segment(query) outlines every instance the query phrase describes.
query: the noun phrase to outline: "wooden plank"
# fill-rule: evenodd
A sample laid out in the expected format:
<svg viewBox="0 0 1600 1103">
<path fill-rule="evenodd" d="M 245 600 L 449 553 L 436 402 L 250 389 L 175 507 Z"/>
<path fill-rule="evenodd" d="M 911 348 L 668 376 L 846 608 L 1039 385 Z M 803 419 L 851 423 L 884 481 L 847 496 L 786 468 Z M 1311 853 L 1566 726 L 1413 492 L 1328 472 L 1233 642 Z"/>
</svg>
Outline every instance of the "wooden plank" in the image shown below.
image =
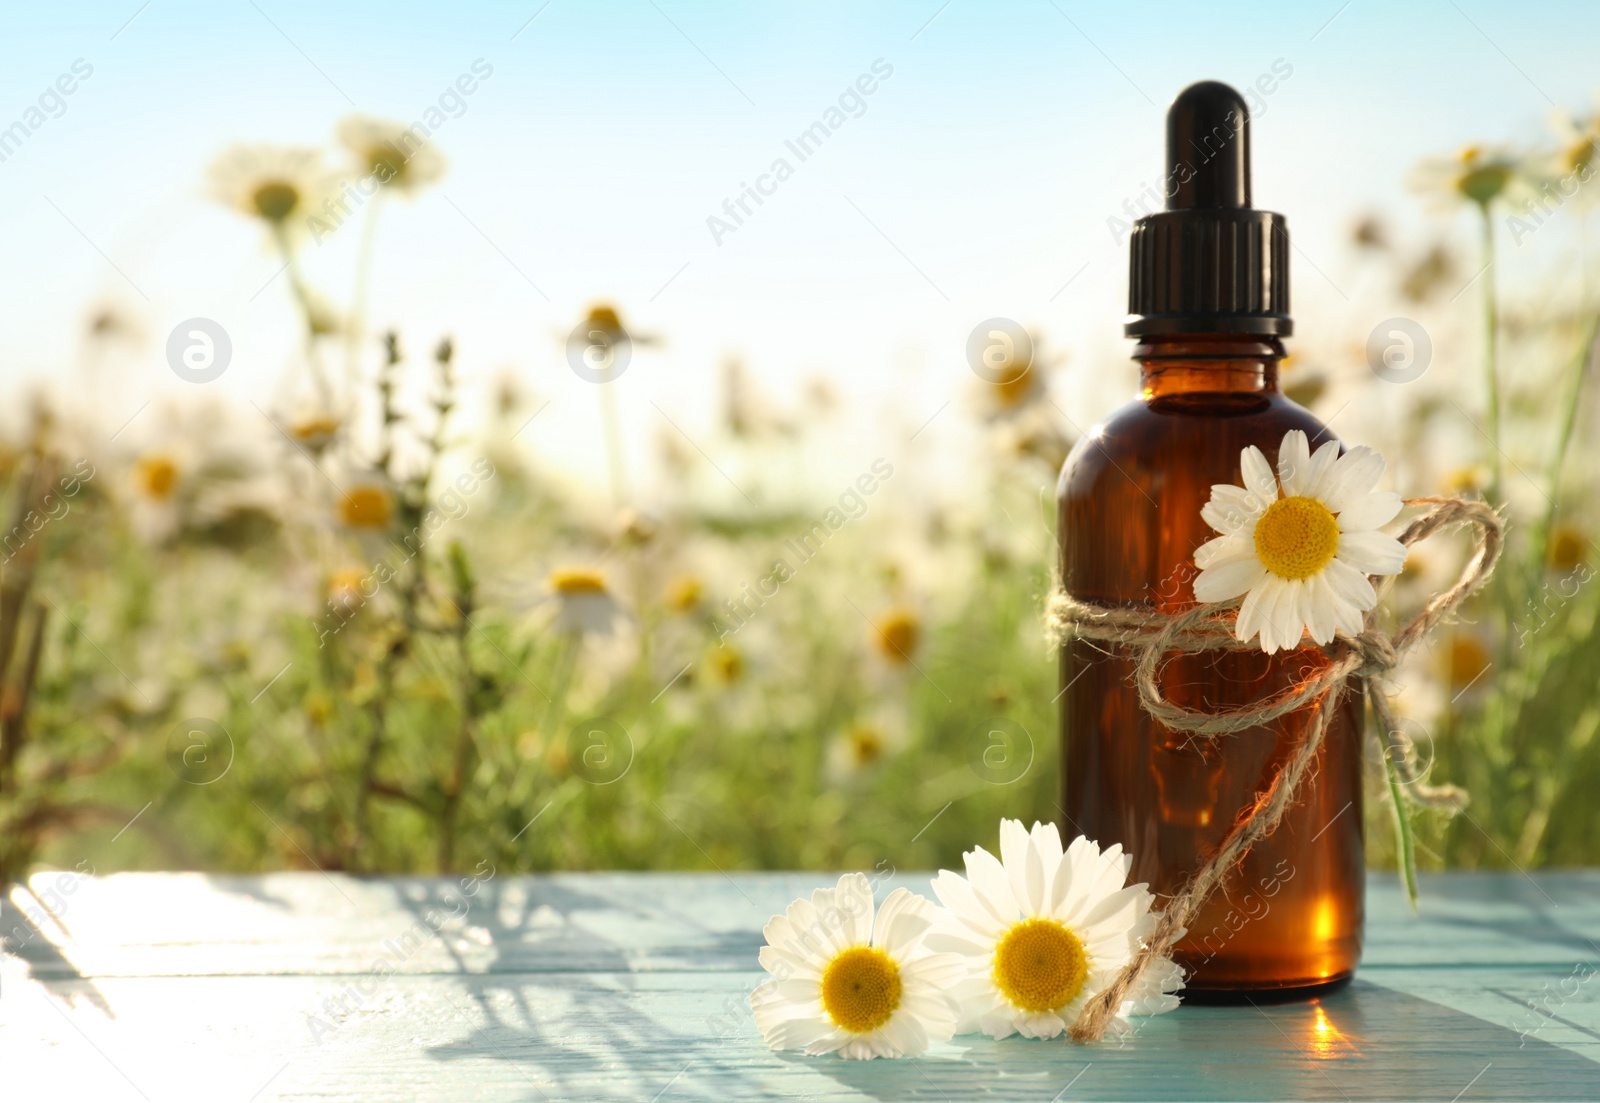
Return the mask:
<svg viewBox="0 0 1600 1103">
<path fill-rule="evenodd" d="M 751 1028 L 742 1000 L 759 975 L 722 973 L 480 975 L 476 976 L 399 975 L 361 986 L 344 977 L 111 978 L 95 985 L 109 1013 L 92 1006 L 82 980 L 17 986 L 0 1003 L 7 1098 L 28 1099 L 70 1083 L 75 1099 L 252 1099 L 273 1076 L 267 1099 L 635 1099 L 811 1099 L 918 1098 L 1029 1100 L 1131 1098 L 1244 1099 L 1594 1099 L 1600 1096 L 1599 1012 L 1592 996 L 1561 1013 L 1587 1028 L 1584 1050 L 1554 1044 L 1549 1028 L 1531 1036 L 1448 1005 L 1472 993 L 1433 991 L 1437 970 L 1358 983 L 1317 1003 L 1235 1008 L 1190 1008 L 1148 1021 L 1125 1043 L 1094 1046 L 963 1037 L 917 1061 L 859 1063 L 769 1053 Z M 1490 983 L 1511 991 L 1536 990 L 1542 978 L 1537 970 L 1495 970 Z M 1406 991 L 1415 984 L 1436 999 Z"/>
<path fill-rule="evenodd" d="M 437 879 L 332 877 L 292 872 L 249 878 L 133 873 L 85 881 L 51 896 L 52 874 L 31 882 L 53 912 L 30 901 L 36 928 L 10 903 L 0 915 L 7 953 L 0 982 L 0 1082 L 5 1098 L 184 1099 L 753 1099 L 757 1098 L 1062 1100 L 1114 1098 L 1273 1099 L 1600 1099 L 1600 878 L 1591 873 L 1433 877 L 1424 882 L 1424 916 L 1413 920 L 1390 879 L 1373 879 L 1368 960 L 1352 987 L 1314 1003 L 1228 1008 L 1189 1007 L 1142 1023 L 1135 1037 L 1092 1047 L 963 1036 L 916 1062 L 848 1062 L 769 1053 L 752 1027 L 744 1000 L 761 975 L 751 967 L 766 916 L 829 878 L 814 874 L 609 874 L 498 878 L 467 888 Z M 926 875 L 893 879 L 899 881 L 926 890 Z"/>
<path fill-rule="evenodd" d="M 121 874 L 78 881 L 70 895 L 55 886 L 59 874 L 38 874 L 31 880 L 37 899 L 14 893 L 0 913 L 4 949 L 29 963 L 36 976 L 90 976 L 362 972 L 379 956 L 407 973 L 694 970 L 746 971 L 755 959 L 765 919 L 830 878 L 815 874 L 560 874 L 495 878 L 463 890 L 458 881 L 433 878 L 365 878 L 293 872 L 246 877 L 193 874 Z M 1566 966 L 1600 957 L 1600 872 L 1540 874 L 1536 882 L 1517 875 L 1423 877 L 1421 916 L 1412 916 L 1393 876 L 1374 874 L 1369 881 L 1367 946 L 1362 967 L 1433 964 L 1450 968 L 1506 964 Z M 898 884 L 929 896 L 927 873 L 887 876 L 879 886 L 880 897 Z M 18 939 L 11 929 L 32 916 L 51 937 Z"/>
</svg>

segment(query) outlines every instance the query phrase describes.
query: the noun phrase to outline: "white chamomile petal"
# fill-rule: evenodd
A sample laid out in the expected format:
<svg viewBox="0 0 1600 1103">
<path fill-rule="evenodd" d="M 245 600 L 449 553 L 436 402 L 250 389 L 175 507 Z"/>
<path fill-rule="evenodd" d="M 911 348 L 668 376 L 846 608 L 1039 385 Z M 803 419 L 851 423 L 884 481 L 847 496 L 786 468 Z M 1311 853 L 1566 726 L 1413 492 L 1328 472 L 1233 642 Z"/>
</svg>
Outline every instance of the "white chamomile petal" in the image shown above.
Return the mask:
<svg viewBox="0 0 1600 1103">
<path fill-rule="evenodd" d="M 1230 561 L 1222 565 L 1204 569 L 1195 579 L 1193 586 L 1196 601 L 1207 603 L 1225 601 L 1244 593 L 1259 585 L 1267 575 L 1265 567 L 1254 557 Z"/>
<path fill-rule="evenodd" d="M 862 874 L 847 874 L 832 888 L 817 889 L 808 900 L 798 900 L 763 928 L 769 940 L 759 958 L 772 977 L 754 989 L 750 1001 L 755 1023 L 770 1047 L 860 1059 L 914 1055 L 951 1036 L 957 1024 L 957 1010 L 947 992 L 968 973 L 966 956 L 934 952 L 926 939 L 941 914 L 930 901 L 901 888 L 893 891 L 875 913 L 870 882 Z"/>
<path fill-rule="evenodd" d="M 1203 570 L 1255 557 L 1255 553 L 1253 541 L 1248 534 L 1221 535 L 1201 545 L 1196 551 L 1194 558 L 1196 566 Z"/>
<path fill-rule="evenodd" d="M 1311 473 L 1309 444 L 1305 433 L 1300 430 L 1291 430 L 1283 437 L 1278 456 L 1278 478 L 1285 496 L 1302 496 L 1307 495 L 1311 485 L 1309 481 Z"/>
<path fill-rule="evenodd" d="M 764 1035 L 772 1049 L 804 1049 L 808 1051 L 822 1038 L 834 1036 L 836 1032 L 817 1019 L 790 1019 L 775 1025 L 770 1031 L 764 1030 Z"/>
<path fill-rule="evenodd" d="M 1286 650 L 1299 646 L 1306 633 L 1309 622 L 1308 589 L 1305 580 L 1291 580 L 1284 586 L 1284 592 L 1275 611 L 1278 623 L 1279 647 Z"/>
<path fill-rule="evenodd" d="M 1251 445 L 1241 451 L 1241 469 L 1246 489 L 1260 501 L 1269 504 L 1277 500 L 1278 496 L 1277 482 L 1272 468 L 1259 448 Z"/>
<path fill-rule="evenodd" d="M 1080 834 L 1066 849 L 1058 878 L 1064 891 L 1057 893 L 1052 915 L 1063 923 L 1071 924 L 1083 911 L 1091 897 L 1100 871 L 1098 845 Z"/>
<path fill-rule="evenodd" d="M 980 936 L 996 936 L 1010 919 L 1010 915 L 1001 916 L 991 909 L 977 894 L 968 880 L 951 871 L 942 871 L 933 881 L 931 886 L 940 903 L 971 933 Z"/>
<path fill-rule="evenodd" d="M 1326 565 L 1323 573 L 1336 596 L 1360 612 L 1365 612 L 1373 608 L 1377 602 L 1376 591 L 1365 573 L 1336 557 Z"/>
<path fill-rule="evenodd" d="M 769 944 L 761 949 L 759 959 L 760 965 L 770 973 L 806 978 L 820 978 L 820 967 L 808 956 Z"/>
<path fill-rule="evenodd" d="M 1338 623 L 1337 616 L 1337 601 L 1324 574 L 1319 574 L 1308 580 L 1307 588 L 1310 607 L 1307 626 L 1314 641 L 1320 645 L 1332 643 Z"/>
<path fill-rule="evenodd" d="M 1211 497 L 1202 509 L 1202 519 L 1216 531 L 1230 535 L 1246 531 L 1267 505 L 1242 488 L 1227 484 L 1214 484 L 1211 489 Z"/>
<path fill-rule="evenodd" d="M 1295 623 L 1295 609 L 1297 602 L 1297 588 L 1294 580 L 1282 579 L 1272 579 L 1267 605 L 1262 610 L 1261 645 L 1268 655 L 1297 645 L 1303 632 L 1303 622 Z"/>
<path fill-rule="evenodd" d="M 835 951 L 844 947 L 839 940 L 837 929 L 820 922 L 818 909 L 812 900 L 798 899 L 787 908 L 786 917 L 792 932 L 790 946 L 803 948 L 810 952 L 813 946 L 826 950 Z M 826 899 L 831 900 L 831 892 Z"/>
<path fill-rule="evenodd" d="M 1400 496 L 1391 491 L 1374 491 L 1347 505 L 1337 518 L 1342 533 L 1361 532 L 1378 529 L 1392 521 L 1405 504 Z"/>
<path fill-rule="evenodd" d="M 1367 446 L 1358 446 L 1340 456 L 1326 477 L 1318 498 L 1335 514 L 1340 514 L 1374 489 L 1385 468 L 1385 462 L 1382 456 Z"/>
<path fill-rule="evenodd" d="M 1333 601 L 1335 624 L 1338 631 L 1352 637 L 1360 634 L 1364 626 L 1364 612 L 1354 604 L 1334 593 Z M 1329 586 L 1331 592 L 1332 586 L 1330 581 Z"/>
<path fill-rule="evenodd" d="M 1030 833 L 1033 842 L 1049 869 L 1058 866 L 1064 853 L 1062 841 L 1059 830 L 1052 824 L 1048 825 L 1036 821 Z"/>
<path fill-rule="evenodd" d="M 1175 994 L 1184 987 L 1185 980 L 1183 970 L 1167 956 L 1152 961 L 1128 992 L 1122 1008 L 1123 1016 L 1149 1016 L 1173 1010 L 1179 1005 L 1179 997 Z"/>
<path fill-rule="evenodd" d="M 1313 601 L 1314 593 L 1312 582 L 1316 576 L 1294 582 L 1295 605 L 1293 613 L 1293 623 L 1296 630 L 1296 641 L 1310 630 L 1314 617 Z"/>
<path fill-rule="evenodd" d="M 1243 642 L 1247 642 L 1255 637 L 1259 631 L 1261 609 L 1269 588 L 1273 580 L 1263 577 L 1262 581 L 1250 588 L 1240 606 L 1236 619 L 1236 638 Z"/>
<path fill-rule="evenodd" d="M 860 873 L 850 873 L 841 877 L 836 890 L 834 903 L 842 920 L 840 937 L 845 945 L 855 945 L 867 942 L 871 938 L 873 926 L 873 904 L 872 889 L 866 877 Z"/>
<path fill-rule="evenodd" d="M 1328 474 L 1334 467 L 1340 455 L 1340 444 L 1334 440 L 1328 440 L 1318 447 L 1311 457 L 1306 479 L 1302 483 L 1304 488 L 1302 492 L 1305 496 L 1321 498 Z"/>
<path fill-rule="evenodd" d="M 1407 555 L 1407 547 L 1391 536 L 1377 531 L 1343 532 L 1338 541 L 1338 559 L 1350 565 L 1365 574 L 1392 575 L 1399 573 L 1403 568 Z"/>
<path fill-rule="evenodd" d="M 1029 832 L 1019 820 L 1002 819 L 1000 832 L 1002 863 L 1015 898 L 1025 914 L 1037 914 L 1044 905 L 1045 881 L 1042 860 L 1035 850 Z"/>
<path fill-rule="evenodd" d="M 904 888 L 892 892 L 879 910 L 873 924 L 873 944 L 898 960 L 913 952 L 933 926 L 935 918 L 933 909 L 921 906 L 917 902 L 927 903 Z"/>
<path fill-rule="evenodd" d="M 964 978 L 949 989 L 959 1006 L 958 1031 L 980 1030 L 998 1039 L 1017 1034 L 1034 1038 L 1059 1037 L 1076 1019 L 1083 1006 L 1112 982 L 1152 928 L 1149 910 L 1153 899 L 1145 885 L 1126 885 L 1130 860 L 1116 844 L 1104 850 L 1082 836 L 1064 848 L 1056 826 L 1037 823 L 1025 833 L 1019 821 L 1002 821 L 999 861 L 979 847 L 967 855 L 969 895 L 974 901 L 1002 887 L 1010 892 L 1012 910 L 1002 927 L 978 938 L 967 919 L 952 914 L 935 927 L 944 945 L 965 947 Z M 1153 988 L 1146 982 L 1125 1006 L 1157 1009 L 1170 973 L 1170 959 L 1163 956 L 1153 966 L 1159 979 Z M 956 887 L 961 877 L 944 870 L 933 884 L 941 900 L 958 900 L 963 908 L 974 907 Z"/>
<path fill-rule="evenodd" d="M 1019 911 L 1019 905 L 1001 861 L 981 847 L 975 847 L 963 855 L 968 880 L 976 894 L 987 910 L 1003 923 L 1012 921 Z"/>
</svg>

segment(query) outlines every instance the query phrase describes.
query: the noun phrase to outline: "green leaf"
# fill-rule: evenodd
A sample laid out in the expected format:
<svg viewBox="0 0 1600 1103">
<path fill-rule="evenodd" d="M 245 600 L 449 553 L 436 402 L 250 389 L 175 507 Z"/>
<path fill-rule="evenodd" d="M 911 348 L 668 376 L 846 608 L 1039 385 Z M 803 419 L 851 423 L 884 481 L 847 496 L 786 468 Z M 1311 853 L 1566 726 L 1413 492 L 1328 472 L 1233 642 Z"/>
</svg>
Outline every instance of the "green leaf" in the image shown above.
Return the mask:
<svg viewBox="0 0 1600 1103">
<path fill-rule="evenodd" d="M 1414 839 L 1408 814 L 1407 801 L 1389 747 L 1384 745 L 1382 759 L 1389 791 L 1391 808 L 1395 826 L 1397 861 L 1408 900 L 1414 913 L 1418 910 L 1418 893 L 1416 884 Z"/>
</svg>

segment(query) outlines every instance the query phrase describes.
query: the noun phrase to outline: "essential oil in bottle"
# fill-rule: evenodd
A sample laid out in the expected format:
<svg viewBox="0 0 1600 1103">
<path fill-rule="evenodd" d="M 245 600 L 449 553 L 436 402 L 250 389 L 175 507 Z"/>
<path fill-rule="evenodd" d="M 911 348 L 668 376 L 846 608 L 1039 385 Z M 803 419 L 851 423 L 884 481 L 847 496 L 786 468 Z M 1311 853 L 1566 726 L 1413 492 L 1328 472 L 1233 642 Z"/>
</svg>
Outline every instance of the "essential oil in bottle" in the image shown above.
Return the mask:
<svg viewBox="0 0 1600 1103">
<path fill-rule="evenodd" d="M 1079 601 L 1172 614 L 1192 607 L 1193 552 L 1214 534 L 1200 516 L 1214 483 L 1241 484 L 1240 452 L 1253 444 L 1273 463 L 1286 430 L 1303 429 L 1313 445 L 1333 437 L 1324 425 L 1278 390 L 1278 369 L 1292 324 L 1288 311 L 1288 231 L 1282 215 L 1251 208 L 1250 121 L 1243 97 L 1228 85 L 1203 81 L 1181 92 L 1167 114 L 1166 209 L 1137 220 L 1130 241 L 1130 316 L 1125 328 L 1140 368 L 1140 394 L 1079 440 L 1060 473 L 1057 494 L 1061 581 Z M 1157 897 L 1177 894 L 1272 778 L 1306 730 L 1305 710 L 1236 734 L 1215 738 L 1168 730 L 1143 711 L 1135 686 L 1133 649 L 1120 644 L 1069 638 L 1061 651 L 1064 829 L 1122 847 L 1132 858 L 1131 880 L 1147 882 Z M 1360 956 L 1364 913 L 1361 694 L 1347 689 L 1308 777 L 1277 830 L 1254 847 L 1212 895 L 1173 954 L 1188 974 L 1186 997 L 1304 989 L 1309 994 L 1350 977 Z M 1272 656 L 1250 649 L 1168 657 L 1160 683 L 1169 700 L 1189 708 L 1213 710 L 1252 704 L 1331 660 L 1310 640 Z"/>
</svg>

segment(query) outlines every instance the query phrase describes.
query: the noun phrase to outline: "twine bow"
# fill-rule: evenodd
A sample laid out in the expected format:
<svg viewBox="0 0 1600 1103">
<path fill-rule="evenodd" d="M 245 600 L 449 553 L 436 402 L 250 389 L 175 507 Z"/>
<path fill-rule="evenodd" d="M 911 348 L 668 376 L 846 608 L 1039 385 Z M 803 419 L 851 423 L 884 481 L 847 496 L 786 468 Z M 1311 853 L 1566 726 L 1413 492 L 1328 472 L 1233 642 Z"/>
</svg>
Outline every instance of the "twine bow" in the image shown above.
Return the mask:
<svg viewBox="0 0 1600 1103">
<path fill-rule="evenodd" d="M 1166 698 L 1158 677 L 1166 655 L 1256 648 L 1234 637 L 1238 603 L 1200 606 L 1176 615 L 1080 602 L 1058 587 L 1049 604 L 1049 624 L 1056 636 L 1116 642 L 1132 647 L 1137 657 L 1135 683 L 1143 709 L 1167 728 L 1209 738 L 1257 727 L 1301 709 L 1309 710 L 1310 720 L 1302 740 L 1266 788 L 1244 809 L 1220 846 L 1161 913 L 1154 931 L 1107 988 L 1086 1004 L 1070 1031 L 1078 1042 L 1099 1041 L 1149 963 L 1168 952 L 1218 884 L 1255 843 L 1272 832 L 1287 811 L 1323 741 L 1342 692 L 1352 677 L 1365 686 L 1378 722 L 1386 760 L 1413 801 L 1430 807 L 1461 808 L 1467 794 L 1457 787 L 1428 785 L 1417 767 L 1411 739 L 1400 729 L 1391 705 L 1377 683 L 1416 645 L 1487 581 L 1503 548 L 1503 523 L 1496 512 L 1481 502 L 1429 497 L 1407 500 L 1407 506 L 1424 508 L 1398 538 L 1407 547 L 1443 529 L 1474 527 L 1479 533 L 1475 551 L 1452 587 L 1434 595 L 1413 619 L 1390 637 L 1377 625 L 1377 608 L 1366 613 L 1360 635 L 1336 637 L 1333 661 L 1263 701 L 1213 712 L 1186 708 Z"/>
</svg>

